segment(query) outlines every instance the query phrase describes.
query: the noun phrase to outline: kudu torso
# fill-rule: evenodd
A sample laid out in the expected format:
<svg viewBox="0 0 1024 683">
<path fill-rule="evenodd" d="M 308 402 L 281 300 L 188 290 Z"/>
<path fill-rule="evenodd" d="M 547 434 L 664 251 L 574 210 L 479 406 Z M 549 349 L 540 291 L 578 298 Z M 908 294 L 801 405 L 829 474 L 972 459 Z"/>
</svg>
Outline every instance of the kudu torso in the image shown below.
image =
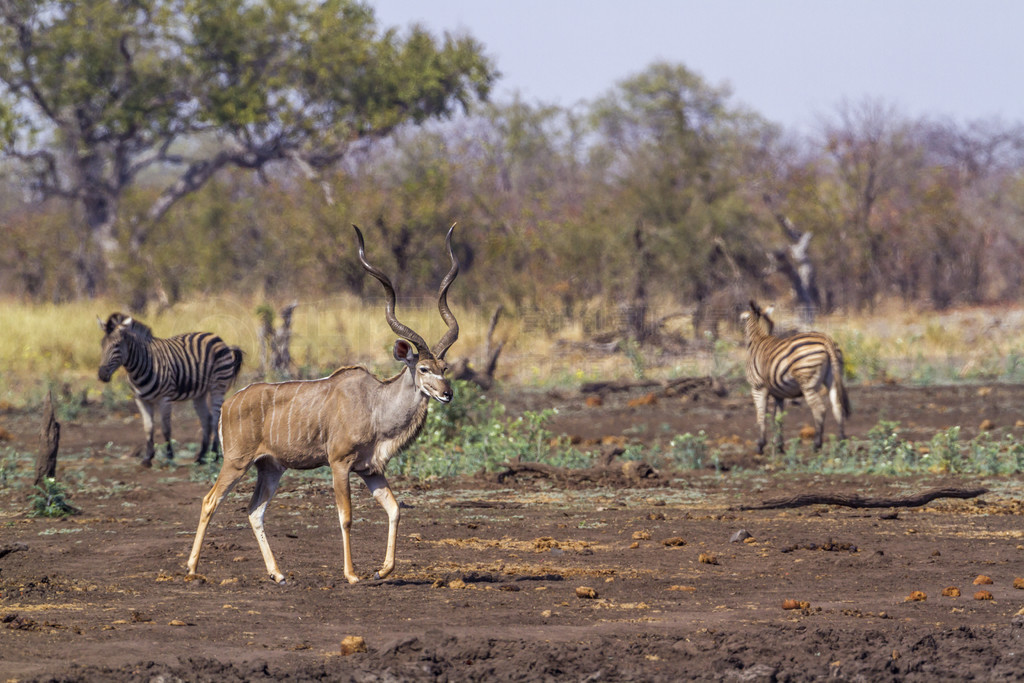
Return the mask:
<svg viewBox="0 0 1024 683">
<path fill-rule="evenodd" d="M 290 469 L 311 469 L 330 464 L 330 455 L 354 458 L 351 471 L 368 474 L 383 472 L 387 462 L 419 433 L 427 416 L 428 398 L 416 388 L 407 369 L 387 380 L 381 381 L 362 367 L 345 367 L 322 379 L 253 384 L 238 392 L 227 401 L 222 411 L 221 438 L 261 457 L 271 457 Z"/>
</svg>

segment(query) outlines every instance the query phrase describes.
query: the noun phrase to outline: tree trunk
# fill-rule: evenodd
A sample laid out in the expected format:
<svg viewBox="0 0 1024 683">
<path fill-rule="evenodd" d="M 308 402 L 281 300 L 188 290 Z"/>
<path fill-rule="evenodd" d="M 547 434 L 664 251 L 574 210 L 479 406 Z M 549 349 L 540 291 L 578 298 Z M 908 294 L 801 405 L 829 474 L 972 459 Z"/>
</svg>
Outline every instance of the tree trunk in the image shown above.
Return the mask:
<svg viewBox="0 0 1024 683">
<path fill-rule="evenodd" d="M 817 287 L 815 269 L 809 254 L 809 243 L 812 237 L 812 233 L 799 230 L 785 214 L 774 210 L 772 198 L 768 195 L 763 196 L 765 204 L 772 208 L 775 219 L 790 242 L 789 246 L 783 250 L 775 250 L 774 255 L 780 270 L 790 281 L 797 298 L 801 319 L 806 326 L 813 325 L 816 314 L 821 310 L 821 298 Z"/>
<path fill-rule="evenodd" d="M 37 457 L 36 468 L 35 486 L 41 486 L 46 478 L 55 478 L 56 472 L 57 457 L 59 448 L 60 424 L 56 420 L 54 412 L 52 395 L 52 391 L 46 395 L 43 408 L 43 424 L 40 439 L 40 449 Z"/>
<path fill-rule="evenodd" d="M 281 324 L 275 328 L 273 322 L 274 312 L 268 306 L 258 313 L 262 317 L 261 334 L 260 360 L 261 374 L 265 377 L 271 375 L 275 377 L 287 379 L 292 376 L 291 368 L 292 362 L 290 354 L 291 320 L 294 309 L 299 305 L 296 301 L 282 308 L 280 312 Z"/>
<path fill-rule="evenodd" d="M 634 247 L 637 261 L 632 296 L 626 310 L 627 334 L 638 343 L 643 343 L 649 335 L 650 331 L 647 321 L 649 307 L 646 286 L 650 271 L 653 258 L 648 249 L 643 231 L 643 222 L 638 220 L 635 226 L 633 235 Z"/>
</svg>

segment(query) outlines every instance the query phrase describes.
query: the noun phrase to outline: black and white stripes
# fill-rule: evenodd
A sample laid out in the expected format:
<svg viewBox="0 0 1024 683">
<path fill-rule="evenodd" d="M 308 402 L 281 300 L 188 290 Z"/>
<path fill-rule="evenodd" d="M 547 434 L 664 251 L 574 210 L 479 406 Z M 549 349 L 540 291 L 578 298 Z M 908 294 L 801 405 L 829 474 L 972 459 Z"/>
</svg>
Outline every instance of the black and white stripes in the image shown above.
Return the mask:
<svg viewBox="0 0 1024 683">
<path fill-rule="evenodd" d="M 197 461 L 201 461 L 212 442 L 214 452 L 219 449 L 216 431 L 225 393 L 238 376 L 242 360 L 242 351 L 236 347 L 230 347 L 214 334 L 206 332 L 191 332 L 164 339 L 154 337 L 150 328 L 128 316 L 116 312 L 99 325 L 104 332 L 102 355 L 98 374 L 101 381 L 107 382 L 119 367 L 124 366 L 143 419 L 147 442 L 143 464 L 149 466 L 154 455 L 153 434 L 153 413 L 159 408 L 169 458 L 173 457 L 170 420 L 172 402 L 192 400 L 203 427 L 203 438 Z"/>
<path fill-rule="evenodd" d="M 815 424 L 815 448 L 821 448 L 826 409 L 821 393 L 827 389 L 841 440 L 845 438 L 845 418 L 850 415 L 850 403 L 843 381 L 844 367 L 842 353 L 835 341 L 826 334 L 815 332 L 799 333 L 783 337 L 772 335 L 774 324 L 767 312 L 751 301 L 749 310 L 741 315 L 748 352 L 745 370 L 755 404 L 759 431 L 758 452 L 762 452 L 767 440 L 767 412 L 769 397 L 773 399 L 771 412 L 772 417 L 785 400 L 803 396 L 811 408 Z M 781 428 L 776 435 L 776 444 L 782 446 Z"/>
</svg>

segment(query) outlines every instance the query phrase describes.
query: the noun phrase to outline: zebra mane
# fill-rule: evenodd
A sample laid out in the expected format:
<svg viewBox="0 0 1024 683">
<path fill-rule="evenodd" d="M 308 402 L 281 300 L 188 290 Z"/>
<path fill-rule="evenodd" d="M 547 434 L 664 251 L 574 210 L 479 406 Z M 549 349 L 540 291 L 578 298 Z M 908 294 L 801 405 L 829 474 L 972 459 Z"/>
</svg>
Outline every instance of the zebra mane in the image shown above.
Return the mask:
<svg viewBox="0 0 1024 683">
<path fill-rule="evenodd" d="M 133 318 L 128 329 L 131 334 L 141 341 L 146 343 L 151 342 L 154 338 L 151 328 L 143 323 Z"/>
<path fill-rule="evenodd" d="M 108 335 L 126 322 L 124 321 L 130 321 L 126 329 L 130 333 L 142 342 L 149 342 L 153 340 L 153 334 L 151 328 L 138 320 L 128 315 L 119 312 L 115 312 L 110 315 L 103 327 L 104 331 Z"/>
</svg>

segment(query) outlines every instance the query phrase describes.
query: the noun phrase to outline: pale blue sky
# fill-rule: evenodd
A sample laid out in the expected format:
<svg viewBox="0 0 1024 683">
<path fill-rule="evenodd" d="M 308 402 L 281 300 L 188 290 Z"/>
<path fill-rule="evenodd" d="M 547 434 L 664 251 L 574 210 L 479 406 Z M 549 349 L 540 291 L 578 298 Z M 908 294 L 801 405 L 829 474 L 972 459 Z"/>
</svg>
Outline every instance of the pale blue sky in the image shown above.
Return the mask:
<svg viewBox="0 0 1024 683">
<path fill-rule="evenodd" d="M 735 103 L 745 104 L 767 118 L 795 130 L 811 131 L 822 116 L 831 116 L 843 99 L 855 102 L 876 97 L 909 116 L 950 117 L 959 122 L 997 118 L 1006 123 L 1024 123 L 1024 2 L 1013 0 L 627 0 L 369 0 L 382 26 L 406 27 L 418 21 L 434 32 L 465 30 L 482 42 L 503 74 L 494 93 L 499 102 L 518 90 L 525 100 L 568 106 L 600 96 L 621 80 L 639 72 L 657 59 L 685 65 L 713 85 L 730 85 Z"/>
</svg>

